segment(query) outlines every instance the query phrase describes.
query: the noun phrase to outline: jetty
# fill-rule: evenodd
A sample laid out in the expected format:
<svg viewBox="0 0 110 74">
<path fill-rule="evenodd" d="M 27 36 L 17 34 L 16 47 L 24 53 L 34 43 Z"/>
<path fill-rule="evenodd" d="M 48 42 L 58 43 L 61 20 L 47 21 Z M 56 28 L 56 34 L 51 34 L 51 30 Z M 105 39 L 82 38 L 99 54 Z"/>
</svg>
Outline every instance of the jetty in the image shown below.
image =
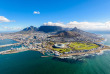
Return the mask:
<svg viewBox="0 0 110 74">
<path fill-rule="evenodd" d="M 23 49 L 21 48 L 17 50 L 16 49 L 10 50 L 1 51 L 0 54 L 9 54 L 21 52 L 30 50 L 27 48 Z"/>
<path fill-rule="evenodd" d="M 53 57 L 51 56 L 40 56 L 43 57 Z"/>
<path fill-rule="evenodd" d="M 18 45 L 22 43 L 15 43 L 13 44 L 12 44 L 0 45 L 0 47 L 5 47 L 14 45 Z"/>
</svg>

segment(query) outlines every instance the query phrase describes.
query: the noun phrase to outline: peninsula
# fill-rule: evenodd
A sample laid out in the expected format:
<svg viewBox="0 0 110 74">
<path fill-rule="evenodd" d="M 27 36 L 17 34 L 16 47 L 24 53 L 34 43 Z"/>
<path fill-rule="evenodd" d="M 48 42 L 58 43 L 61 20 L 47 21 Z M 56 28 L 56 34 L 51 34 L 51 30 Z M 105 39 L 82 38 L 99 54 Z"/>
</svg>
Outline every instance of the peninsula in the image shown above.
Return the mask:
<svg viewBox="0 0 110 74">
<path fill-rule="evenodd" d="M 104 40 L 104 38 L 103 38 L 98 35 L 92 33 L 86 32 L 76 28 L 76 27 L 72 29 L 67 30 L 64 28 L 57 26 L 42 26 L 38 28 L 31 26 L 26 28 L 21 31 L 15 33 L 1 34 L 0 35 L 0 39 L 11 39 L 19 42 L 20 43 L 12 44 L 4 45 L 0 46 L 1 47 L 16 45 L 20 44 L 23 46 L 20 48 L 13 48 L 9 50 L 3 51 L 0 52 L 0 54 L 7 54 L 16 53 L 29 50 L 39 51 L 40 52 L 47 56 L 57 57 L 61 57 L 77 55 L 82 55 L 89 54 L 98 53 L 105 49 L 110 49 L 110 47 L 102 44 L 100 42 Z"/>
</svg>

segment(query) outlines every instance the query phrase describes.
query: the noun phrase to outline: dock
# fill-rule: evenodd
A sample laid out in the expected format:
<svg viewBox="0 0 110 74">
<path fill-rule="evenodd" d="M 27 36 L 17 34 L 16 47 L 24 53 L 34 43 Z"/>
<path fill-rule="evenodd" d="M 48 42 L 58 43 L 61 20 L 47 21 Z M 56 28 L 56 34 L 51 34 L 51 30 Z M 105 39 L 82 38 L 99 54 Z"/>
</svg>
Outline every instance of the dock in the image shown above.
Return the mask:
<svg viewBox="0 0 110 74">
<path fill-rule="evenodd" d="M 14 50 L 9 50 L 1 51 L 0 54 L 9 54 L 21 52 L 30 50 L 26 48 L 26 49 Z"/>
<path fill-rule="evenodd" d="M 22 43 L 15 43 L 13 44 L 12 44 L 0 45 L 0 47 L 5 47 L 14 45 L 18 45 Z"/>
<path fill-rule="evenodd" d="M 43 57 L 54 57 L 52 56 L 40 56 Z"/>
</svg>

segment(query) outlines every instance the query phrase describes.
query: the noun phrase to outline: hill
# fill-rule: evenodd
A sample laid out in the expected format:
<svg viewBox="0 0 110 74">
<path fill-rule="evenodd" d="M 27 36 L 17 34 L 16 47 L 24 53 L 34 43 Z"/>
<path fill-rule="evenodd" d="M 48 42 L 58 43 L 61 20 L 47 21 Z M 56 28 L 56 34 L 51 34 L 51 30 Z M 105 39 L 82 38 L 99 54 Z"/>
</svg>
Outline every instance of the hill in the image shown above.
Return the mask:
<svg viewBox="0 0 110 74">
<path fill-rule="evenodd" d="M 98 36 L 98 35 L 92 33 L 86 32 L 82 30 L 78 29 L 76 27 L 74 28 L 70 31 L 60 31 L 55 34 L 56 35 L 51 36 L 52 39 L 51 40 L 57 41 L 61 42 L 60 41 L 64 42 L 68 41 L 72 42 L 70 41 L 78 41 L 82 42 L 80 41 L 89 42 L 98 42 L 102 40 L 103 40 L 103 38 Z"/>
<path fill-rule="evenodd" d="M 75 27 L 76 28 L 74 28 L 70 31 L 75 32 L 79 33 L 82 37 L 84 37 L 94 39 L 103 39 L 97 35 L 93 33 L 86 32 Z"/>
<path fill-rule="evenodd" d="M 68 38 L 80 36 L 80 34 L 76 32 L 68 31 L 61 31 L 57 33 L 57 36 L 60 37 L 67 37 Z"/>
</svg>

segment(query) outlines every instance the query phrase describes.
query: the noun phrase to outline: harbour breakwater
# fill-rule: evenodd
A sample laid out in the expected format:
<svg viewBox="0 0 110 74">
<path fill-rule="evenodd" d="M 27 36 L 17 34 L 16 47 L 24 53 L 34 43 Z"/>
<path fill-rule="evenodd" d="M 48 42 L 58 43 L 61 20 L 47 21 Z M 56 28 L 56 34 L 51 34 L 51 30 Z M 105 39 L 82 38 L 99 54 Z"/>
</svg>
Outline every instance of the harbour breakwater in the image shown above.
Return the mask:
<svg viewBox="0 0 110 74">
<path fill-rule="evenodd" d="M 0 47 L 5 47 L 14 45 L 18 45 L 22 43 L 15 43 L 13 44 L 12 44 L 0 45 Z"/>
<path fill-rule="evenodd" d="M 21 48 L 12 49 L 4 51 L 1 51 L 0 54 L 8 54 L 17 53 L 29 50 L 31 49 L 25 47 L 21 47 Z"/>
</svg>

